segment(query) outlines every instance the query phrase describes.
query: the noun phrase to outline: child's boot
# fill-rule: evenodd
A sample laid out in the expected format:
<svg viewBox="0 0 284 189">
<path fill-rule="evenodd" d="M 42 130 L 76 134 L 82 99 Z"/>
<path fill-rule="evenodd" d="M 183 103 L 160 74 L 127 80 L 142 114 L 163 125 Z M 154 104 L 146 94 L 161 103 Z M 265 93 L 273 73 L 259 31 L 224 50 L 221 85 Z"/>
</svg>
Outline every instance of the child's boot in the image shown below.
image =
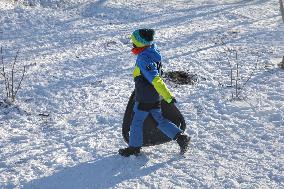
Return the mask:
<svg viewBox="0 0 284 189">
<path fill-rule="evenodd" d="M 190 141 L 191 138 L 188 135 L 180 133 L 179 134 L 178 133 L 176 137 L 175 137 L 177 142 L 180 147 L 180 154 L 182 155 L 186 154 L 185 153 L 188 149 L 188 148 Z"/>
<path fill-rule="evenodd" d="M 131 155 L 139 156 L 137 155 L 140 153 L 140 149 L 142 148 L 138 147 L 126 147 L 128 148 L 120 149 L 119 150 L 119 154 L 125 157 L 129 157 Z"/>
</svg>

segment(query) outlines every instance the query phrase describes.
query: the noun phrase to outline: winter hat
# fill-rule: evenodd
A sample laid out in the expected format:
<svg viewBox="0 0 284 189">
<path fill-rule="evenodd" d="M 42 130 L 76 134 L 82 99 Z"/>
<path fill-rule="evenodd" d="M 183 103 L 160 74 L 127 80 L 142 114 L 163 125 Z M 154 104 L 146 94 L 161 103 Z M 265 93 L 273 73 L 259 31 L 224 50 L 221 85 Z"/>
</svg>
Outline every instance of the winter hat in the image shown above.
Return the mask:
<svg viewBox="0 0 284 189">
<path fill-rule="evenodd" d="M 138 47 L 142 47 L 147 46 L 152 44 L 154 37 L 155 31 L 152 29 L 140 29 L 136 30 L 132 33 L 131 38 L 133 44 Z"/>
</svg>

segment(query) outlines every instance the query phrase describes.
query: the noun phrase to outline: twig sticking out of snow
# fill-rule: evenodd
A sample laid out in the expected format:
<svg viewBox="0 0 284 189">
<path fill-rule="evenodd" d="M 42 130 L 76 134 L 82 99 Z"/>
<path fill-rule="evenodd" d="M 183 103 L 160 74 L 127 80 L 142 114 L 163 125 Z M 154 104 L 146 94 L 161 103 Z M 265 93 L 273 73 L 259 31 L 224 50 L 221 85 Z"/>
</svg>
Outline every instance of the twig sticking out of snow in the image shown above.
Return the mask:
<svg viewBox="0 0 284 189">
<path fill-rule="evenodd" d="M 284 69 L 284 57 L 283 55 L 282 62 L 279 63 L 279 67 L 283 69 Z"/>
<path fill-rule="evenodd" d="M 280 6 L 280 10 L 282 15 L 282 19 L 284 23 L 284 11 L 283 0 L 279 0 Z"/>
</svg>

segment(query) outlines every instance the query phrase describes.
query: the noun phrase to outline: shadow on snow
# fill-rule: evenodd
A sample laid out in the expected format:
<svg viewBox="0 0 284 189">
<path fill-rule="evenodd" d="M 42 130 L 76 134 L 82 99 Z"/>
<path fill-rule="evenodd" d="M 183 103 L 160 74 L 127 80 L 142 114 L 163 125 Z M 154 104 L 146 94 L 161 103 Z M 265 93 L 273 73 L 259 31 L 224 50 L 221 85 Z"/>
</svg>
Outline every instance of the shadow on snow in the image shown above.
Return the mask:
<svg viewBox="0 0 284 189">
<path fill-rule="evenodd" d="M 59 189 L 64 189 L 97 188 L 111 188 L 127 180 L 135 179 L 139 179 L 144 176 L 149 175 L 159 169 L 166 165 L 171 161 L 173 161 L 173 159 L 165 163 L 165 162 L 156 163 L 151 166 L 147 166 L 148 158 L 144 155 L 139 156 L 134 158 L 131 157 L 127 158 L 122 157 L 118 155 L 111 155 L 93 162 L 89 162 L 78 165 L 73 167 L 67 168 L 56 173 L 50 176 L 31 181 L 31 182 L 24 184 L 23 189 L 43 189 L 48 188 Z"/>
</svg>

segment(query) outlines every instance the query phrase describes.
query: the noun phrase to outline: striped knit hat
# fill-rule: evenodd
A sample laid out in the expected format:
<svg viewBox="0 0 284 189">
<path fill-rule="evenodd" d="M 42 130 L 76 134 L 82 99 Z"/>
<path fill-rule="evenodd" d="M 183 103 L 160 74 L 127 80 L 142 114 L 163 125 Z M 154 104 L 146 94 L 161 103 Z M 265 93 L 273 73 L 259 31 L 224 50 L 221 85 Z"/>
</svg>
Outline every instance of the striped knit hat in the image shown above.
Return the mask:
<svg viewBox="0 0 284 189">
<path fill-rule="evenodd" d="M 136 30 L 132 33 L 131 38 L 133 44 L 138 47 L 142 47 L 147 46 L 152 44 L 153 42 L 155 31 L 152 29 L 140 29 Z"/>
</svg>

